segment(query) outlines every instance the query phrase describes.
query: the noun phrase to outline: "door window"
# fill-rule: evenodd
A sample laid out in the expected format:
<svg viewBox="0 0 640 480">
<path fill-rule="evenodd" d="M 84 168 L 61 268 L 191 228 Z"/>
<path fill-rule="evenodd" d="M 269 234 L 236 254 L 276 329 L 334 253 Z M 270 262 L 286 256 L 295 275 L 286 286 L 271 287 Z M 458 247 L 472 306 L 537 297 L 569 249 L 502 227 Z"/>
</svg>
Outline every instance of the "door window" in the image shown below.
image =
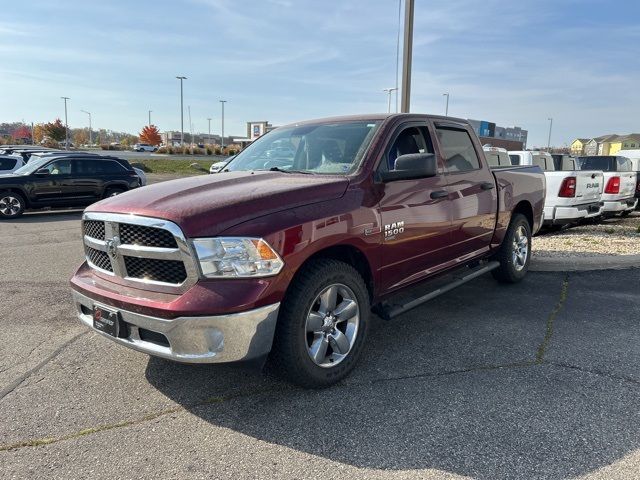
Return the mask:
<svg viewBox="0 0 640 480">
<path fill-rule="evenodd" d="M 402 155 L 420 153 L 434 153 L 433 146 L 428 132 L 425 127 L 419 127 L 414 126 L 403 129 L 391 146 L 385 157 L 387 161 L 381 162 L 380 169 L 383 171 L 391 171 L 395 170 L 395 162 L 398 157 Z"/>
<path fill-rule="evenodd" d="M 5 170 L 11 170 L 15 167 L 17 163 L 17 159 L 9 157 L 7 158 L 0 158 L 0 171 Z"/>
<path fill-rule="evenodd" d="M 59 160 L 53 162 L 49 164 L 44 168 L 48 169 L 51 175 L 69 175 L 71 172 L 71 160 Z"/>
<path fill-rule="evenodd" d="M 475 170 L 480 168 L 480 163 L 471 139 L 467 131 L 445 127 L 438 127 L 436 130 L 443 157 L 448 171 L 452 173 L 470 171 Z"/>
</svg>

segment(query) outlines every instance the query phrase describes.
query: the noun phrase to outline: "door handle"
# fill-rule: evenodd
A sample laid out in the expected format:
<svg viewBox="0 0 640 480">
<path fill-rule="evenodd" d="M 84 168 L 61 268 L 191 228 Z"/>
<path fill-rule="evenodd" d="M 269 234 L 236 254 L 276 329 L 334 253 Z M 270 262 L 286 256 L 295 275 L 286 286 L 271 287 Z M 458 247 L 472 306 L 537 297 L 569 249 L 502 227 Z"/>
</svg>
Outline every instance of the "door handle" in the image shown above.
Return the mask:
<svg viewBox="0 0 640 480">
<path fill-rule="evenodd" d="M 495 186 L 493 183 L 489 182 L 484 182 L 480 184 L 481 189 L 484 190 L 490 190 L 494 188 Z"/>
<path fill-rule="evenodd" d="M 445 190 L 441 190 L 439 191 L 434 191 L 430 193 L 430 198 L 433 199 L 438 199 L 448 197 L 449 193 Z"/>
</svg>

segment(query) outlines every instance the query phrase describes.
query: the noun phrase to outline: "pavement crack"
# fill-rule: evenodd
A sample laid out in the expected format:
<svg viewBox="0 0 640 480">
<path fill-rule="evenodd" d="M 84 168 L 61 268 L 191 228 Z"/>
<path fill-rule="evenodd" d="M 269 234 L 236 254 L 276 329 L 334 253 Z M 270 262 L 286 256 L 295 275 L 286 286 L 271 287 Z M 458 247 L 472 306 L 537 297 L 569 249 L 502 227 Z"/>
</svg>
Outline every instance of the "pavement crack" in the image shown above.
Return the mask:
<svg viewBox="0 0 640 480">
<path fill-rule="evenodd" d="M 616 380 L 627 382 L 640 387 L 640 380 L 627 376 L 616 374 L 609 372 L 603 370 L 583 367 L 576 365 L 569 364 L 558 362 L 543 361 L 543 363 L 547 365 L 573 370 L 576 370 L 581 372 L 599 376 L 605 377 Z"/>
<path fill-rule="evenodd" d="M 4 451 L 15 450 L 28 447 L 34 447 L 48 445 L 85 436 L 92 434 L 125 427 L 133 426 L 148 422 L 164 416 L 193 409 L 199 407 L 226 402 L 234 399 L 245 398 L 257 395 L 274 392 L 282 392 L 283 388 L 280 385 L 259 390 L 255 390 L 250 392 L 239 392 L 235 394 L 210 397 L 201 401 L 186 405 L 180 405 L 155 412 L 150 413 L 138 418 L 118 422 L 110 424 L 104 424 L 93 427 L 89 427 L 69 434 L 57 437 L 46 437 L 26 440 L 8 444 L 0 445 L 0 452 Z"/>
<path fill-rule="evenodd" d="M 77 334 L 73 337 L 65 342 L 34 367 L 28 370 L 2 389 L 0 392 L 0 402 L 8 395 L 15 390 L 31 376 L 36 373 L 61 353 L 65 349 L 80 337 L 90 332 L 84 331 Z"/>
<path fill-rule="evenodd" d="M 553 335 L 553 332 L 555 319 L 564 306 L 568 294 L 569 280 L 569 276 L 566 274 L 561 286 L 560 295 L 559 299 L 554 308 L 549 315 L 546 322 L 546 328 L 544 337 L 537 350 L 536 355 L 535 364 L 542 364 L 544 361 L 545 354 Z"/>
</svg>

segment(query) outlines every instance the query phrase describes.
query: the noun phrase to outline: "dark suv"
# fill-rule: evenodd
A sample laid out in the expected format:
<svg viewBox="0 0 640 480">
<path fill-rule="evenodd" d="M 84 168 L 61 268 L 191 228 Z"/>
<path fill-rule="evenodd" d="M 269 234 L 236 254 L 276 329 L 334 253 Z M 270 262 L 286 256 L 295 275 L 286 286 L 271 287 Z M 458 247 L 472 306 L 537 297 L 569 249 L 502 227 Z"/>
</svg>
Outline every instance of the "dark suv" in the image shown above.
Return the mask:
<svg viewBox="0 0 640 480">
<path fill-rule="evenodd" d="M 61 155 L 33 160 L 12 174 L 0 175 L 0 219 L 19 217 L 25 210 L 49 207 L 66 207 L 85 206 L 104 198 L 116 195 L 139 186 L 141 180 L 127 161 L 116 157 L 74 156 Z"/>
</svg>

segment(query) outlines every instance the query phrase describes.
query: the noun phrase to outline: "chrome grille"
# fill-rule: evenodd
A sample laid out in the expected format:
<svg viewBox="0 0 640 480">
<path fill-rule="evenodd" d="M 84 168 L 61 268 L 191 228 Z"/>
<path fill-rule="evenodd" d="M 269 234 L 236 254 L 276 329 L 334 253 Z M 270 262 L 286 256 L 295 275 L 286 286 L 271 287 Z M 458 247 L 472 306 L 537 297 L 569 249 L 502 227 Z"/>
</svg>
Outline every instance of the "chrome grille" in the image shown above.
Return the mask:
<svg viewBox="0 0 640 480">
<path fill-rule="evenodd" d="M 183 291 L 197 281 L 197 271 L 187 242 L 179 227 L 171 222 L 152 218 L 121 214 L 96 213 L 88 212 L 83 216 L 83 229 L 86 258 L 90 267 L 95 268 L 97 276 L 104 276 L 117 283 L 139 287 L 146 283 L 149 289 L 171 292 Z"/>
<path fill-rule="evenodd" d="M 182 261 L 149 259 L 147 258 L 124 257 L 126 269 L 129 277 L 144 279 L 169 283 L 174 284 L 181 284 L 186 278 L 187 274 Z"/>
<path fill-rule="evenodd" d="M 100 221 L 90 220 L 86 220 L 84 223 L 84 234 L 92 238 L 101 240 L 105 240 L 105 227 L 104 222 Z"/>
<path fill-rule="evenodd" d="M 175 239 L 169 231 L 158 228 L 127 224 L 120 224 L 120 239 L 123 244 L 168 248 L 177 248 L 177 244 Z"/>
<path fill-rule="evenodd" d="M 113 272 L 113 270 L 110 259 L 106 252 L 94 249 L 90 247 L 86 247 L 86 253 L 88 258 L 92 264 L 101 269 L 109 272 Z"/>
</svg>

